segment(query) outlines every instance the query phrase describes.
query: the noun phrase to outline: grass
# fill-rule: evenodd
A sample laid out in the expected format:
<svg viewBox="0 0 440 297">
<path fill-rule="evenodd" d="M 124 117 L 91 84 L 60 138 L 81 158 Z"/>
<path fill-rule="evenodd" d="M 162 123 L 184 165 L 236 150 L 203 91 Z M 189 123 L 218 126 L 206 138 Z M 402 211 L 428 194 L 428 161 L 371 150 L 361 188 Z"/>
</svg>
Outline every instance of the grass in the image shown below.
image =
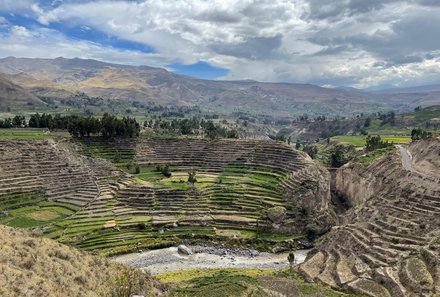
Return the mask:
<svg viewBox="0 0 440 297">
<path fill-rule="evenodd" d="M 317 283 L 306 283 L 300 275 L 286 271 L 276 271 L 268 269 L 231 269 L 199 269 L 170 272 L 157 275 L 158 279 L 164 284 L 174 285 L 174 293 L 178 296 L 215 296 L 219 297 L 234 296 L 273 296 L 271 292 L 290 293 L 296 292 L 302 296 L 343 297 L 359 297 L 360 295 L 349 294 L 335 290 Z"/>
<path fill-rule="evenodd" d="M 68 207 L 63 203 L 51 202 L 47 202 L 42 193 L 38 192 L 32 192 L 28 193 L 14 194 L 0 196 L 0 223 L 3 224 L 16 227 L 21 227 L 25 228 L 44 225 L 51 223 L 54 223 L 71 214 L 75 211 L 76 207 Z"/>
<path fill-rule="evenodd" d="M 60 214 L 57 212 L 53 210 L 40 210 L 38 211 L 37 211 L 26 214 L 27 217 L 34 220 L 39 221 L 50 221 L 60 217 Z"/>
<path fill-rule="evenodd" d="M 50 134 L 45 132 L 45 130 L 41 129 L 25 129 L 11 128 L 9 129 L 0 129 L 0 139 L 42 139 L 47 138 L 51 136 Z"/>
<path fill-rule="evenodd" d="M 353 160 L 353 164 L 362 167 L 366 168 L 372 164 L 375 161 L 379 159 L 388 153 L 389 153 L 395 150 L 396 149 L 392 146 L 390 147 L 384 148 L 365 153 L 366 154 L 357 157 Z"/>
<path fill-rule="evenodd" d="M 399 143 L 403 144 L 410 143 L 411 141 L 411 137 L 409 136 L 381 136 L 382 140 L 395 143 Z"/>
<path fill-rule="evenodd" d="M 335 136 L 330 139 L 333 141 L 337 141 L 343 144 L 349 145 L 353 145 L 357 147 L 364 147 L 366 143 L 365 141 L 366 137 L 366 136 L 357 135 L 353 136 L 346 135 L 342 135 L 340 136 Z M 411 137 L 409 136 L 397 136 L 385 135 L 381 135 L 382 140 L 395 143 L 410 143 L 411 141 Z"/>
</svg>

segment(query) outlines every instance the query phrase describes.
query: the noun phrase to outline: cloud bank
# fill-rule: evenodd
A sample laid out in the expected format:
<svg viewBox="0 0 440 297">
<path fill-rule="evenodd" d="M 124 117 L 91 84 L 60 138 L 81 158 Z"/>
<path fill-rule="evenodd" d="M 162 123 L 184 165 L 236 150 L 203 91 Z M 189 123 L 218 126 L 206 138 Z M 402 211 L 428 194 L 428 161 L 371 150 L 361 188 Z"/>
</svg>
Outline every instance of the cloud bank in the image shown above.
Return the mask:
<svg viewBox="0 0 440 297">
<path fill-rule="evenodd" d="M 172 68 L 176 64 L 210 65 L 217 69 L 226 69 L 226 75 L 218 79 L 251 79 L 263 81 L 304 82 L 336 86 L 344 85 L 362 88 L 392 86 L 406 86 L 436 82 L 440 81 L 440 2 L 435 0 L 249 0 L 195 0 L 97 1 L 47 1 L 5 0 L 0 3 L 0 56 L 41 57 L 80 57 L 136 65 L 148 65 Z"/>
</svg>

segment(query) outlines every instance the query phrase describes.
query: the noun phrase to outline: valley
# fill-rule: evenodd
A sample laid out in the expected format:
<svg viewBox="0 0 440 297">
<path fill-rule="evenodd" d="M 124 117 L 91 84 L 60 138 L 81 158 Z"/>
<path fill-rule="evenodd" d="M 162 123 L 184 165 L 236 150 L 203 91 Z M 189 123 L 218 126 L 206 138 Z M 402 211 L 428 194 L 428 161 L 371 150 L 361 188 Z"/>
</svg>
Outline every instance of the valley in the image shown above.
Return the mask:
<svg viewBox="0 0 440 297">
<path fill-rule="evenodd" d="M 33 232 L 87 252 L 114 257 L 119 261 L 134 267 L 141 267 L 161 278 L 188 271 L 214 269 L 225 272 L 232 268 L 237 273 L 258 269 L 258 285 L 249 285 L 255 281 L 248 278 L 248 286 L 270 295 L 263 280 L 267 277 L 282 283 L 275 290 L 283 291 L 287 282 L 292 289 L 302 282 L 300 274 L 307 281 L 364 296 L 409 296 L 420 293 L 430 295 L 437 291 L 438 280 L 437 225 L 437 200 L 440 194 L 438 169 L 439 141 L 433 138 L 389 149 L 365 167 L 359 167 L 355 161 L 331 172 L 304 153 L 281 141 L 232 139 L 205 139 L 198 137 L 152 137 L 144 134 L 137 138 L 116 138 L 110 141 L 98 136 L 75 138 L 61 132 L 39 134 L 38 130 L 13 130 L 4 131 L 0 144 L 1 155 L 0 224 L 29 229 Z M 176 245 L 184 244 L 197 251 L 193 256 L 181 256 L 176 251 Z M 295 251 L 295 271 L 283 276 L 278 275 L 289 270 L 288 251 Z M 187 279 L 178 286 L 190 288 L 192 283 Z M 208 245 L 225 247 L 219 254 Z M 179 290 L 176 281 L 171 290 Z M 293 273 L 295 280 L 286 281 Z M 255 255 L 245 256 L 251 249 Z M 338 203 L 343 203 L 345 208 L 338 208 Z M 211 282 L 220 281 L 217 275 Z"/>
<path fill-rule="evenodd" d="M 440 297 L 440 0 L 395 0 L 385 1 L 337 0 L 251 0 L 247 1 L 165 0 L 0 0 L 0 297 Z"/>
<path fill-rule="evenodd" d="M 430 94 L 411 103 L 412 90 L 396 90 L 397 94 L 404 94 L 409 101 L 398 106 L 394 92 L 372 93 L 295 84 L 273 84 L 253 82 L 205 81 L 172 74 L 162 69 L 118 65 L 79 59 L 24 59 L 7 58 L 0 61 L 0 71 L 6 72 L 0 83 L 5 91 L 0 94 L 0 224 L 19 237 L 34 236 L 45 246 L 58 245 L 67 252 L 60 257 L 68 259 L 61 267 L 68 272 L 73 253 L 82 253 L 105 263 L 106 277 L 97 279 L 76 276 L 84 288 L 96 281 L 104 288 L 88 293 L 68 293 L 72 296 L 95 296 L 102 290 L 104 296 L 130 297 L 136 294 L 143 296 L 298 296 L 384 297 L 435 296 L 439 291 L 438 217 L 439 209 L 439 105 L 426 106 L 435 95 L 436 85 L 429 89 Z M 12 260 L 13 242 L 2 248 L 5 254 L 2 271 L 16 271 L 56 280 L 50 288 L 35 284 L 28 288 L 19 277 L 3 289 L 35 296 L 52 296 L 63 285 L 75 292 L 79 289 L 66 278 L 49 276 L 41 271 L 37 254 L 24 265 Z M 59 264 L 57 254 L 44 254 L 45 262 Z M 30 248 L 22 243 L 23 257 Z M 18 233 L 12 228 L 27 229 L 27 233 Z M 383 101 L 381 96 L 389 96 L 391 101 Z"/>
</svg>

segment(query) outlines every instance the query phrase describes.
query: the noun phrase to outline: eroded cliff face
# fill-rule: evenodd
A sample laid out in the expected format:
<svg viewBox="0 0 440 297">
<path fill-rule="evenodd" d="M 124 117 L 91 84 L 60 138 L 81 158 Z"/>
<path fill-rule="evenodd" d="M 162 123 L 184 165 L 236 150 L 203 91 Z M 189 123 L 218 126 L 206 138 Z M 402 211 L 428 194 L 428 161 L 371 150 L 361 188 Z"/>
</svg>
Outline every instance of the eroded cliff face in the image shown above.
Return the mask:
<svg viewBox="0 0 440 297">
<path fill-rule="evenodd" d="M 351 167 L 343 167 L 336 171 L 334 175 L 334 189 L 335 193 L 343 199 L 347 204 L 349 208 L 354 207 L 363 204 L 374 193 L 374 190 L 377 180 L 375 176 L 369 172 Z"/>
<path fill-rule="evenodd" d="M 284 181 L 282 186 L 285 190 L 284 197 L 287 201 L 294 200 L 296 206 L 305 209 L 310 213 L 316 215 L 321 214 L 331 208 L 330 185 L 330 173 L 322 166 L 314 162 L 307 156 L 305 159 L 303 168 L 297 172 L 293 172 L 289 175 L 288 179 Z"/>
<path fill-rule="evenodd" d="M 340 225 L 334 227 L 318 244 L 307 260 L 299 269 L 309 280 L 322 282 L 332 286 L 371 296 L 432 296 L 440 293 L 440 253 L 440 185 L 438 160 L 440 145 L 440 140 L 430 140 L 411 145 L 409 149 L 401 148 L 377 161 L 367 168 L 357 168 L 349 165 L 338 170 L 335 175 L 334 186 L 337 193 L 349 202 L 351 207 L 342 217 Z"/>
<path fill-rule="evenodd" d="M 440 147 L 438 144 L 438 139 L 432 139 L 424 141 L 417 142 L 410 147 L 410 151 L 413 157 L 413 166 L 415 170 L 419 172 L 423 172 L 429 175 L 440 177 Z"/>
</svg>

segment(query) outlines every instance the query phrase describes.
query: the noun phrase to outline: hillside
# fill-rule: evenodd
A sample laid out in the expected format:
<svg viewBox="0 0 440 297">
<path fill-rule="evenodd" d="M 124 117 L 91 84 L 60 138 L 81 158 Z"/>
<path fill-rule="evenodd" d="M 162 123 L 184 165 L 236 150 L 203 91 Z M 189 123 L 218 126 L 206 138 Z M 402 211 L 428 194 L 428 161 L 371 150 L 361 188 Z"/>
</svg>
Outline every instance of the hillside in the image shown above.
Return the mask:
<svg viewBox="0 0 440 297">
<path fill-rule="evenodd" d="M 57 97 L 64 97 L 71 93 L 84 92 L 90 96 L 97 96 L 105 98 L 145 102 L 152 102 L 164 105 L 197 105 L 206 110 L 212 110 L 218 112 L 230 112 L 245 111 L 255 113 L 275 114 L 279 116 L 296 115 L 307 113 L 350 115 L 362 112 L 366 113 L 390 109 L 394 107 L 381 97 L 360 91 L 340 88 L 334 89 L 305 84 L 275 83 L 264 83 L 252 81 L 215 81 L 198 79 L 171 73 L 163 69 L 144 66 L 130 66 L 106 63 L 93 60 L 71 59 L 60 58 L 54 59 L 30 59 L 9 57 L 0 60 L 0 72 L 8 74 L 11 79 L 31 92 L 40 96 Z M 400 110 L 407 110 L 413 108 L 412 100 L 406 100 L 398 103 Z"/>
<path fill-rule="evenodd" d="M 113 296 L 124 286 L 130 284 L 123 278 L 131 274 L 132 293 L 143 294 L 150 296 L 165 296 L 164 287 L 160 285 L 148 275 L 140 273 L 120 265 L 112 263 L 106 259 L 86 253 L 34 234 L 28 231 L 16 229 L 0 225 L 0 269 L 2 277 L 0 279 L 0 296 L 31 296 L 35 297 L 60 296 Z M 120 294 L 116 296 L 127 296 Z"/>
<path fill-rule="evenodd" d="M 20 227 L 47 226 L 44 230 L 48 236 L 87 250 L 97 251 L 105 255 L 135 251 L 141 248 L 155 248 L 169 246 L 188 240 L 201 241 L 221 240 L 237 244 L 253 244 L 258 248 L 267 250 L 288 244 L 284 239 L 293 239 L 298 246 L 308 241 L 301 239 L 312 226 L 316 232 L 328 229 L 332 222 L 328 173 L 303 154 L 281 143 L 272 141 L 223 140 L 211 141 L 200 139 L 144 139 L 107 142 L 99 138 L 86 139 L 80 142 L 67 140 L 6 140 L 0 141 L 0 183 L 2 187 L 0 191 L 0 223 Z M 188 172 L 194 172 L 197 180 L 193 185 L 188 183 Z M 169 165 L 169 174 L 163 174 L 162 168 Z"/>
<path fill-rule="evenodd" d="M 335 175 L 335 190 L 343 201 L 352 207 L 340 218 L 341 224 L 332 228 L 309 255 L 305 263 L 301 265 L 300 270 L 309 281 L 318 281 L 334 287 L 343 288 L 362 294 L 379 297 L 392 296 L 438 296 L 440 285 L 439 227 L 440 195 L 438 161 L 440 143 L 437 138 L 412 144 L 409 148 L 410 153 L 402 147 L 380 159 L 367 168 L 359 168 L 352 165 L 347 165 L 338 170 Z"/>
<path fill-rule="evenodd" d="M 9 107 L 11 106 L 24 108 L 35 107 L 40 107 L 45 105 L 45 103 L 35 96 L 16 84 L 7 79 L 7 77 L 3 75 L 0 75 L 0 107 Z"/>
</svg>

